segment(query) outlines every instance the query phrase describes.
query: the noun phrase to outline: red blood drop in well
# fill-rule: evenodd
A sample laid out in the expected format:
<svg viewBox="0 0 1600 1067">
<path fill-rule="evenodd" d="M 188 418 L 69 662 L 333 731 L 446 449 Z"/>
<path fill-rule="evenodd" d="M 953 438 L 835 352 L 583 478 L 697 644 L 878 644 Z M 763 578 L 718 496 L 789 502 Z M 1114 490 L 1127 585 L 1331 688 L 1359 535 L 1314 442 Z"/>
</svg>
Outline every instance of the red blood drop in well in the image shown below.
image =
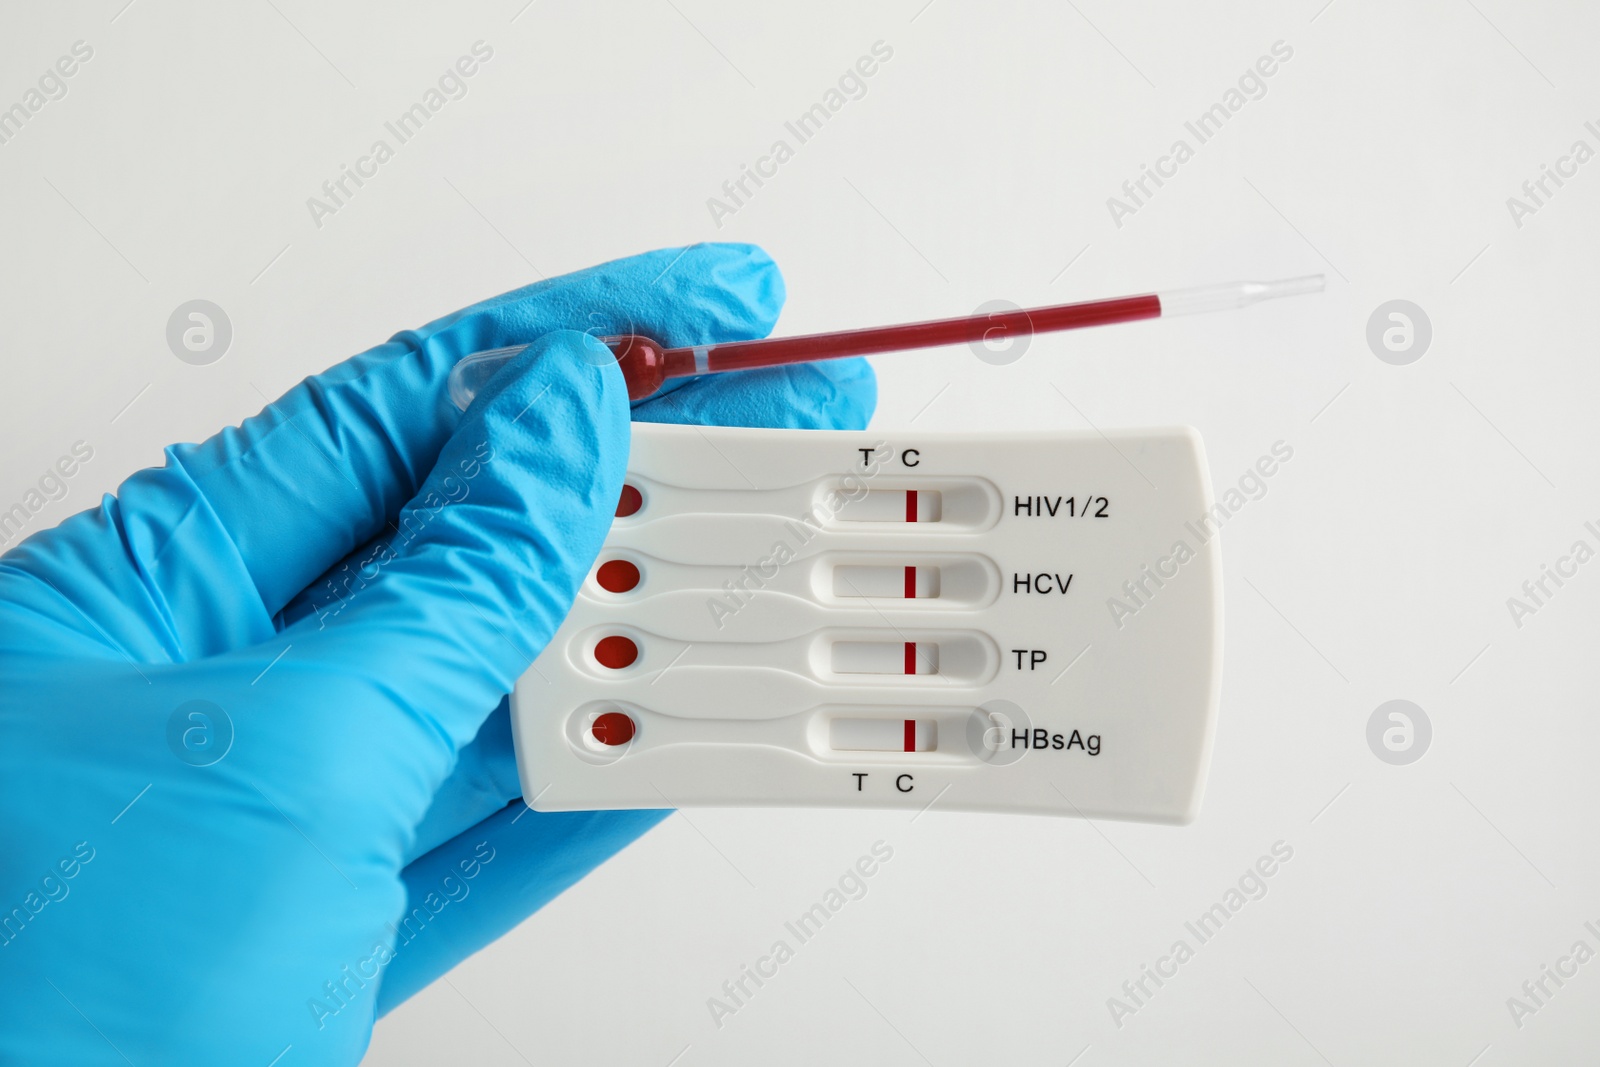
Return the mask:
<svg viewBox="0 0 1600 1067">
<path fill-rule="evenodd" d="M 629 716 L 620 712 L 608 712 L 599 716 L 591 725 L 591 734 L 599 742 L 608 746 L 618 746 L 626 744 L 633 738 L 635 731 L 635 724 Z"/>
<path fill-rule="evenodd" d="M 597 644 L 594 651 L 595 658 L 601 665 L 611 669 L 622 669 L 634 663 L 638 655 L 637 645 L 630 639 L 619 635 L 613 635 L 601 639 Z"/>
<path fill-rule="evenodd" d="M 640 580 L 640 572 L 636 565 L 626 560 L 614 559 L 602 564 L 597 570 L 596 579 L 601 587 L 610 593 L 622 593 L 630 591 L 636 587 Z"/>
<path fill-rule="evenodd" d="M 642 495 L 638 489 L 631 485 L 625 484 L 622 490 L 615 513 L 615 517 L 626 517 L 631 516 L 638 512 L 642 506 Z"/>
</svg>

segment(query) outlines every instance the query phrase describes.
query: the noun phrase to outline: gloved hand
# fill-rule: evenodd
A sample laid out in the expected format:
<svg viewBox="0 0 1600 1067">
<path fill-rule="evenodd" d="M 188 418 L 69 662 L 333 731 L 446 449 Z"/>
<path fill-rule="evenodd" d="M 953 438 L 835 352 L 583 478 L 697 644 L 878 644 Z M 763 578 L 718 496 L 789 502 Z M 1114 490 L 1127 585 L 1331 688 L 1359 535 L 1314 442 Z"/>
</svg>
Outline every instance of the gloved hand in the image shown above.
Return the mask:
<svg viewBox="0 0 1600 1067">
<path fill-rule="evenodd" d="M 621 374 L 594 335 L 640 331 L 674 347 L 764 336 L 784 299 L 772 260 L 752 246 L 710 245 L 656 252 L 532 285 L 412 330 L 298 385 L 258 415 L 202 444 L 170 447 L 165 467 L 135 473 L 114 496 L 0 557 L 0 1063 L 268 1064 L 292 1045 L 293 1063 L 356 1064 L 368 1044 L 373 1019 L 530 914 L 660 819 L 665 812 L 536 814 L 520 804 L 504 696 L 563 619 L 609 528 L 626 463 L 629 407 Z M 704 378 L 634 406 L 635 420 L 860 429 L 874 408 L 875 382 L 864 362 L 848 361 Z M 444 399 L 447 372 L 467 352 L 534 342 L 488 384 L 463 416 Z"/>
</svg>

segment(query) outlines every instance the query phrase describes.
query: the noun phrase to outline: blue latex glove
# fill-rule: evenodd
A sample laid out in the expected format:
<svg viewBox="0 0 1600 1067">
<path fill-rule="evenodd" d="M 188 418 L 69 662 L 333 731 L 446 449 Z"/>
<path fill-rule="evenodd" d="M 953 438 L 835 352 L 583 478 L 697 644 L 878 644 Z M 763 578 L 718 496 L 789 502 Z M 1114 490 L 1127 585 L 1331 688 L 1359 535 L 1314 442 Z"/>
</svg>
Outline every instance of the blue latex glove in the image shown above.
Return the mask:
<svg viewBox="0 0 1600 1067">
<path fill-rule="evenodd" d="M 627 460 L 629 407 L 621 374 L 595 336 L 635 329 L 675 347 L 764 336 L 784 299 L 779 271 L 759 248 L 713 244 L 647 254 L 527 287 L 410 331 L 297 386 L 258 415 L 202 444 L 169 448 L 165 467 L 138 472 L 100 505 L 0 556 L 0 1063 L 269 1064 L 353 1064 L 367 1047 L 373 1019 L 530 914 L 654 824 L 665 812 L 537 814 L 521 805 L 503 696 L 560 625 L 608 530 Z M 700 379 L 633 407 L 635 420 L 860 429 L 875 406 L 875 382 L 864 362 L 850 361 Z M 534 342 L 493 380 L 463 416 L 444 400 L 448 369 L 470 351 Z"/>
</svg>

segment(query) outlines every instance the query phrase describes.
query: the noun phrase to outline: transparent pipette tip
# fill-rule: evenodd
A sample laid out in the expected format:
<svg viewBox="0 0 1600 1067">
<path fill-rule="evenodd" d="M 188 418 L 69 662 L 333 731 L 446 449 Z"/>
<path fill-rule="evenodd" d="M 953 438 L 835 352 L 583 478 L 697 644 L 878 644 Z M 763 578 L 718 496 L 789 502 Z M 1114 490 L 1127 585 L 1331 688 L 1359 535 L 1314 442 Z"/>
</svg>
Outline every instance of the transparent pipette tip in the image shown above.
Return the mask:
<svg viewBox="0 0 1600 1067">
<path fill-rule="evenodd" d="M 1325 285 L 1325 274 L 1316 274 L 1270 281 L 1241 281 L 1158 293 L 1163 317 L 1175 315 L 1202 313 L 1240 308 L 1262 301 L 1324 291 Z"/>
</svg>

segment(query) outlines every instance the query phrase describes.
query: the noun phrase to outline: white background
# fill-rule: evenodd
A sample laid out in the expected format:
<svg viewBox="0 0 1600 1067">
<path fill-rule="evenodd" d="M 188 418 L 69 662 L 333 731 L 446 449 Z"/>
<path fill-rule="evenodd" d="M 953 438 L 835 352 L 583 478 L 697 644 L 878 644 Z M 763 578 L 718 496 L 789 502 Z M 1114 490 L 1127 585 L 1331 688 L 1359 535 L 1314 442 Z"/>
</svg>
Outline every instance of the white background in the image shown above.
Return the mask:
<svg viewBox="0 0 1600 1067">
<path fill-rule="evenodd" d="M 1328 293 L 1241 312 L 1037 339 L 1021 362 L 993 368 L 960 349 L 879 359 L 882 430 L 1194 425 L 1203 433 L 1219 492 L 1281 439 L 1295 456 L 1225 531 L 1226 657 L 1220 730 L 1203 814 L 1187 829 L 941 813 L 711 811 L 678 815 L 378 1026 L 368 1063 L 1077 1063 L 1558 1063 L 1590 1058 L 1600 1033 L 1600 963 L 1589 963 L 1518 1029 L 1505 1002 L 1600 920 L 1600 724 L 1594 715 L 1600 562 L 1589 563 L 1518 629 L 1505 602 L 1600 520 L 1594 413 L 1600 382 L 1592 325 L 1600 162 L 1591 162 L 1517 228 L 1505 202 L 1600 119 L 1594 8 L 1498 0 L 1034 4 L 814 2 L 785 11 L 710 0 L 342 5 L 108 0 L 0 16 L 0 103 L 8 105 L 79 38 L 95 56 L 0 154 L 0 507 L 10 507 L 79 439 L 96 455 L 34 522 L 54 524 L 181 441 L 238 421 L 301 378 L 409 326 L 526 281 L 657 246 L 714 238 L 759 241 L 781 263 L 791 296 L 780 334 L 966 313 L 993 297 L 1028 305 L 1217 281 L 1327 271 Z M 879 838 L 895 856 L 836 919 L 720 1030 L 704 1003 Z M 305 202 L 481 38 L 495 57 L 337 216 L 315 227 Z M 1280 839 L 1295 852 L 1253 901 L 1119 1029 L 1106 1003 Z M 881 39 L 894 58 L 720 230 L 705 203 Z M 1294 56 L 1156 196 L 1116 227 L 1105 204 L 1280 39 Z M 162 335 L 171 310 L 196 296 L 220 303 L 236 330 L 225 359 L 201 368 L 175 360 Z M 1433 721 L 1434 743 L 1420 763 L 1389 767 L 1367 749 L 1367 717 L 1392 698 L 1415 700 Z M 1364 340 L 1370 312 L 1392 298 L 1415 300 L 1433 321 L 1433 346 L 1409 367 L 1380 363 Z"/>
</svg>

